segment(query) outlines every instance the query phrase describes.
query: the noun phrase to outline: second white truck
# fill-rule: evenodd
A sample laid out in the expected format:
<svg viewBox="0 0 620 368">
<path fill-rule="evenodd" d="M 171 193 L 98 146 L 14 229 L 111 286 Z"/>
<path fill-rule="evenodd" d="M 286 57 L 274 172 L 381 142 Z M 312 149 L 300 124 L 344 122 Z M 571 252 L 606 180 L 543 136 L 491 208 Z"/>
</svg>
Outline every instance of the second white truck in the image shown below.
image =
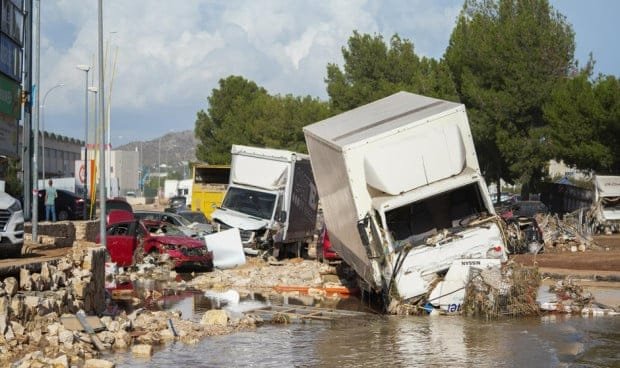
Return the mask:
<svg viewBox="0 0 620 368">
<path fill-rule="evenodd" d="M 598 175 L 594 177 L 594 197 L 593 211 L 595 223 L 595 231 L 607 234 L 620 232 L 620 176 L 608 176 Z"/>
<path fill-rule="evenodd" d="M 507 255 L 501 221 L 495 214 L 485 181 L 481 174 L 464 105 L 400 91 L 388 97 L 305 127 L 304 131 L 326 224 L 333 247 L 348 264 L 352 266 L 363 281 L 362 286 L 369 291 L 380 293 L 387 304 L 395 300 L 403 303 L 414 303 L 429 293 L 432 286 L 457 261 L 465 269 L 507 260 Z M 452 312 L 460 310 L 459 301 L 442 303 L 442 297 L 455 291 L 445 290 L 434 301 L 437 307 Z M 497 259 L 497 262 L 481 262 L 482 259 Z"/>
<path fill-rule="evenodd" d="M 316 226 L 318 196 L 308 155 L 284 150 L 233 145 L 231 150 L 232 158 L 230 172 L 230 181 L 221 206 L 212 213 L 213 223 L 221 229 L 239 228 L 244 250 L 247 254 L 259 255 L 272 250 L 275 257 L 282 255 L 280 250 L 289 251 L 293 250 L 298 256 L 307 248 L 307 244 L 312 241 Z"/>
</svg>

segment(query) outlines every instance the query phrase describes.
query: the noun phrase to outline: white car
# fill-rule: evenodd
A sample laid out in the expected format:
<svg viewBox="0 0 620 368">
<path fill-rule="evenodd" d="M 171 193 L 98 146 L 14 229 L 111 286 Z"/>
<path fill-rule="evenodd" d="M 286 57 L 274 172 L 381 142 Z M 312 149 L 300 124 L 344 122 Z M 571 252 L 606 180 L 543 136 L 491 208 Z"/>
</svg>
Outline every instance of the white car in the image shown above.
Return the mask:
<svg viewBox="0 0 620 368">
<path fill-rule="evenodd" d="M 5 192 L 0 192 L 0 257 L 15 256 L 19 256 L 23 245 L 24 225 L 24 220 L 22 208 L 20 202 Z"/>
</svg>

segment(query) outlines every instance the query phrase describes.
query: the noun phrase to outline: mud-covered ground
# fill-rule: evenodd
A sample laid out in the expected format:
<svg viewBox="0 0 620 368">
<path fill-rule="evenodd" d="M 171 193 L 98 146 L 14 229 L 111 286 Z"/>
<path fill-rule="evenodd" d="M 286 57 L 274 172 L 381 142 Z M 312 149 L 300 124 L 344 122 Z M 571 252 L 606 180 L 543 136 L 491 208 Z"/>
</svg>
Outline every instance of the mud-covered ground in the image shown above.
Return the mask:
<svg viewBox="0 0 620 368">
<path fill-rule="evenodd" d="M 593 239 L 597 247 L 592 247 L 583 251 L 572 252 L 569 250 L 556 250 L 552 248 L 546 249 L 544 253 L 535 255 L 529 254 L 516 255 L 511 258 L 515 261 L 527 265 L 536 265 L 542 269 L 546 269 L 573 270 L 577 273 L 581 274 L 585 273 L 596 274 L 616 274 L 620 277 L 620 234 L 614 235 L 605 235 L 597 236 Z"/>
</svg>

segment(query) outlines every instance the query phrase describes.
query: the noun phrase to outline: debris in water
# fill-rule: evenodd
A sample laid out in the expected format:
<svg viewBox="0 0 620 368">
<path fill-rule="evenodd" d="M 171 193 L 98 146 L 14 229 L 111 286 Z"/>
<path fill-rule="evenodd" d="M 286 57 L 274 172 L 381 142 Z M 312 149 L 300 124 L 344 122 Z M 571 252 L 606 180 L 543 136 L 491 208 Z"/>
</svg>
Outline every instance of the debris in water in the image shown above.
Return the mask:
<svg viewBox="0 0 620 368">
<path fill-rule="evenodd" d="M 495 319 L 503 315 L 518 316 L 540 315 L 540 310 L 536 301 L 537 293 L 541 280 L 537 267 L 527 267 L 511 262 L 500 269 L 483 270 L 479 272 L 473 272 L 471 279 L 467 286 L 463 306 L 463 311 L 466 315 Z"/>
</svg>

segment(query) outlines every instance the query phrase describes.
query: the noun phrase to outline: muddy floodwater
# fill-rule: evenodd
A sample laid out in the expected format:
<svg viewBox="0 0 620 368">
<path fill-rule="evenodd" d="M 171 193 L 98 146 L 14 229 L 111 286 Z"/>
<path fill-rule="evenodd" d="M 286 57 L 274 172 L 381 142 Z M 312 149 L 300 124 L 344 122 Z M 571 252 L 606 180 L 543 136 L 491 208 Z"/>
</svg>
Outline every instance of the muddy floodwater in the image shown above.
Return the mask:
<svg viewBox="0 0 620 368">
<path fill-rule="evenodd" d="M 266 324 L 250 332 L 241 332 L 223 336 L 209 337 L 194 345 L 187 345 L 179 342 L 162 347 L 149 359 L 131 357 L 130 352 L 107 357 L 121 367 L 369 367 L 588 367 L 620 367 L 620 316 L 585 317 L 574 315 L 553 315 L 534 318 L 486 321 L 458 316 L 425 316 L 421 317 L 368 315 L 362 318 L 341 319 L 335 322 L 317 322 L 282 325 Z M 202 294 L 172 296 L 158 303 L 161 308 L 181 310 L 185 318 L 199 319 L 205 311 L 211 308 L 229 309 L 234 315 L 271 302 L 256 297 L 227 303 L 211 299 Z M 356 300 L 348 300 L 347 307 L 363 306 Z"/>
</svg>

